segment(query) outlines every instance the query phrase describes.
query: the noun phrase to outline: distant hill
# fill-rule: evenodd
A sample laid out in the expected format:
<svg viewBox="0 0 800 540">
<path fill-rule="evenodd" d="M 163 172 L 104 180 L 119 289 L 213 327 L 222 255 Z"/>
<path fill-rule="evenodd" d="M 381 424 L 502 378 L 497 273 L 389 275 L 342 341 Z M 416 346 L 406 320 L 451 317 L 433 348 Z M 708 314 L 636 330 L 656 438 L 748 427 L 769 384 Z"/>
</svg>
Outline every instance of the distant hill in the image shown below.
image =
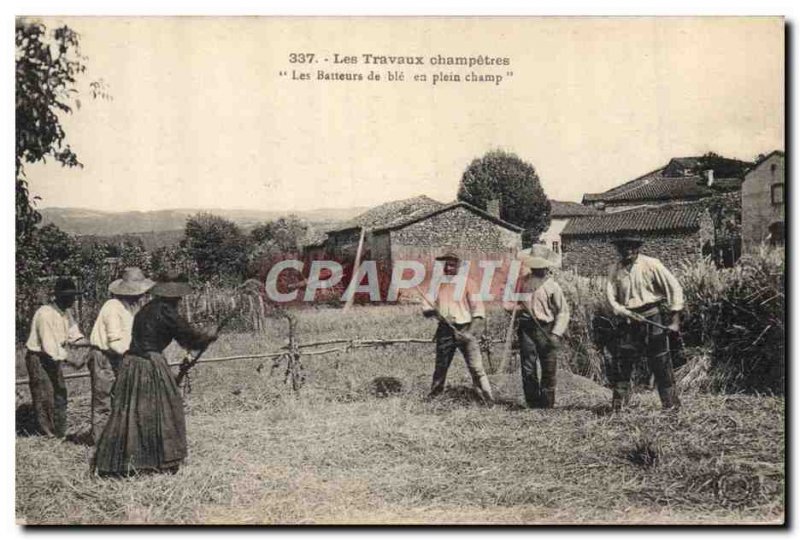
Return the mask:
<svg viewBox="0 0 800 540">
<path fill-rule="evenodd" d="M 366 207 L 358 207 L 343 209 L 319 209 L 296 212 L 249 210 L 205 209 L 175 209 L 141 212 L 107 212 L 77 208 L 63 208 L 53 207 L 40 209 L 44 224 L 52 223 L 68 233 L 80 236 L 94 236 L 105 237 L 129 234 L 148 237 L 154 243 L 160 243 L 167 239 L 172 239 L 177 231 L 183 231 L 187 218 L 199 212 L 208 212 L 228 219 L 245 229 L 292 213 L 316 225 L 322 225 L 346 221 L 365 211 Z M 165 235 L 156 233 L 170 233 Z"/>
</svg>

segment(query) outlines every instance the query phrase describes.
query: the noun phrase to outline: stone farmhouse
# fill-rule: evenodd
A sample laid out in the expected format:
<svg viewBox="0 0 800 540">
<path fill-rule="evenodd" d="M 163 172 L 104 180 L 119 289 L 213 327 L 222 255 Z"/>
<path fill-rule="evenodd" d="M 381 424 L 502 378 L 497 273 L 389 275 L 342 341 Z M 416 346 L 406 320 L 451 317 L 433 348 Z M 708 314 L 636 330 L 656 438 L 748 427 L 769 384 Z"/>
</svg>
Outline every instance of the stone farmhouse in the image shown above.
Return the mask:
<svg viewBox="0 0 800 540">
<path fill-rule="evenodd" d="M 671 267 L 685 260 L 711 255 L 714 241 L 714 225 L 710 214 L 702 205 L 687 203 L 677 203 L 660 207 L 596 215 L 569 221 L 561 233 L 563 245 L 562 268 L 566 270 L 574 270 L 583 275 L 604 275 L 611 264 L 617 260 L 616 249 L 610 242 L 613 238 L 629 234 L 634 234 L 646 240 L 641 252 L 655 256 Z"/>
<path fill-rule="evenodd" d="M 362 260 L 376 260 L 390 267 L 396 260 L 411 260 L 420 261 L 429 269 L 435 257 L 444 251 L 453 251 L 465 260 L 476 260 L 489 258 L 507 261 L 514 257 L 521 246 L 522 229 L 499 218 L 497 214 L 488 212 L 462 201 L 445 204 L 423 195 L 414 198 L 390 202 L 374 207 L 333 230 L 327 231 L 324 239 L 319 238 L 304 249 L 310 258 L 328 257 L 342 261 L 354 261 L 363 231 Z"/>
<path fill-rule="evenodd" d="M 742 222 L 742 237 L 743 251 L 749 253 L 757 252 L 763 244 L 783 248 L 785 240 L 785 154 L 780 151 L 774 151 L 758 161 L 746 175 L 741 192 Z"/>
<path fill-rule="evenodd" d="M 628 233 L 639 234 L 659 242 L 653 245 L 670 250 L 677 246 L 685 246 L 688 231 L 702 235 L 695 237 L 684 258 L 695 256 L 711 256 L 719 265 L 728 266 L 737 260 L 741 252 L 741 240 L 737 227 L 729 226 L 731 221 L 737 221 L 741 211 L 740 195 L 744 173 L 752 163 L 710 155 L 705 156 L 673 158 L 666 165 L 604 192 L 584 194 L 583 204 L 603 213 L 598 218 L 583 225 L 566 226 L 562 233 L 562 248 L 566 253 L 568 244 L 574 247 L 577 236 L 585 244 L 590 236 L 608 239 L 615 234 Z M 706 215 L 711 221 L 711 233 L 707 234 L 700 222 L 705 220 Z M 645 218 L 642 212 L 660 210 L 649 218 Z M 575 256 L 564 253 L 564 260 L 574 260 Z M 612 216 L 629 213 L 634 214 L 618 218 Z M 656 224 L 655 219 L 664 221 Z"/>
</svg>

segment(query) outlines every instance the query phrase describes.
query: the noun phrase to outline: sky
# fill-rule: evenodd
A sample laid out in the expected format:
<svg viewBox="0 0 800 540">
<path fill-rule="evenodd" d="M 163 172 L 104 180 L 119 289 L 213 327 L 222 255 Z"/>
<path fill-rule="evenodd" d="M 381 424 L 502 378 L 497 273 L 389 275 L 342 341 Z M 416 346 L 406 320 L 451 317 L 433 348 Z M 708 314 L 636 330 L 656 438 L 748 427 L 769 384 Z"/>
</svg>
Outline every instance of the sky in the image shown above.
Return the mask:
<svg viewBox="0 0 800 540">
<path fill-rule="evenodd" d="M 784 146 L 784 26 L 781 18 L 333 18 L 42 18 L 49 27 L 65 23 L 79 32 L 88 70 L 79 85 L 81 108 L 62 119 L 68 140 L 85 167 L 65 170 L 51 161 L 27 167 L 32 193 L 41 197 L 40 207 L 77 207 L 108 211 L 153 210 L 173 208 L 232 208 L 291 211 L 371 205 L 424 194 L 441 201 L 454 200 L 462 173 L 472 160 L 495 148 L 510 151 L 535 166 L 546 194 L 552 199 L 579 201 L 584 193 L 603 191 L 666 164 L 671 157 L 699 155 L 709 151 L 745 160 Z M 509 58 L 510 65 L 502 68 L 404 68 L 404 82 L 298 81 L 278 74 L 282 71 L 348 71 L 366 74 L 372 68 L 385 77 L 388 66 L 331 65 L 332 55 L 363 55 L 496 56 Z M 503 74 L 502 84 L 414 82 L 414 73 L 441 72 Z M 103 79 L 113 100 L 91 99 L 87 94 L 89 81 Z M 288 62 L 290 53 L 313 52 L 318 63 L 309 69 Z"/>
</svg>

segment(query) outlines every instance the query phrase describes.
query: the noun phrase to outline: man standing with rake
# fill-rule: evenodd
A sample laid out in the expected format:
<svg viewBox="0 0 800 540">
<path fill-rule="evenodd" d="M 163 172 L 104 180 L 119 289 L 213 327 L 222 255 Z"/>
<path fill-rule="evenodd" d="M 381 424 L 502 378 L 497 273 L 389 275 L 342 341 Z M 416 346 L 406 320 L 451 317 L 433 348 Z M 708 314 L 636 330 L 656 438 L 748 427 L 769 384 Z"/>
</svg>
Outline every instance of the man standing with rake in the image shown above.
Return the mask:
<svg viewBox="0 0 800 540">
<path fill-rule="evenodd" d="M 679 282 L 659 260 L 638 253 L 643 242 L 640 238 L 626 236 L 612 241 L 619 255 L 619 261 L 611 266 L 607 284 L 607 299 L 615 315 L 622 318 L 617 330 L 618 345 L 614 365 L 608 376 L 613 386 L 612 408 L 618 410 L 628 403 L 630 395 L 630 377 L 635 362 L 645 356 L 654 375 L 663 409 L 678 409 L 681 404 L 676 391 L 669 342 L 669 332 L 679 333 L 680 314 L 684 306 L 683 290 Z"/>
</svg>

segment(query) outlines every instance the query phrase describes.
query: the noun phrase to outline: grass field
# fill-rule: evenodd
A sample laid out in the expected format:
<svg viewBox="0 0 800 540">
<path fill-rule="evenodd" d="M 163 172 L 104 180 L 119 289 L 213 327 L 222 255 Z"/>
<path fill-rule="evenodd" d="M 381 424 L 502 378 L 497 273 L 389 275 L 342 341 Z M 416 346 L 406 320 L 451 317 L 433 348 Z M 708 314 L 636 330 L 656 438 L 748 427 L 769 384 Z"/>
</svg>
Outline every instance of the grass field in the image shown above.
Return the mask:
<svg viewBox="0 0 800 540">
<path fill-rule="evenodd" d="M 302 523 L 327 524 L 508 523 L 780 523 L 784 516 L 784 401 L 780 398 L 702 394 L 683 396 L 684 408 L 678 415 L 661 414 L 655 392 L 638 394 L 628 412 L 609 413 L 610 391 L 588 380 L 561 370 L 555 411 L 523 409 L 518 373 L 492 375 L 501 403 L 489 408 L 474 400 L 465 366 L 458 356 L 453 364 L 445 397 L 432 401 L 424 400 L 433 366 L 433 345 L 421 344 L 362 350 L 303 359 L 307 382 L 297 395 L 283 381 L 283 370 L 252 360 L 200 366 L 193 371 L 193 390 L 186 400 L 190 458 L 177 474 L 102 481 L 89 475 L 90 447 L 33 436 L 17 435 L 16 514 L 25 523 Z M 344 316 L 339 310 L 306 311 L 299 315 L 300 342 L 343 337 L 431 337 L 434 323 L 421 318 L 413 308 L 357 308 Z M 286 321 L 276 320 L 263 335 L 224 335 L 206 355 L 213 356 L 272 350 L 285 343 Z M 70 382 L 70 429 L 79 430 L 88 420 L 88 384 L 85 379 Z M 396 377 L 404 384 L 399 394 L 377 397 L 369 382 L 380 376 Z M 493 317 L 490 323 L 496 336 L 503 334 L 501 317 Z M 29 397 L 26 387 L 17 396 L 23 410 Z M 17 359 L 17 377 L 26 376 L 20 354 Z M 167 354 L 177 359 L 180 350 L 172 347 Z"/>
</svg>

